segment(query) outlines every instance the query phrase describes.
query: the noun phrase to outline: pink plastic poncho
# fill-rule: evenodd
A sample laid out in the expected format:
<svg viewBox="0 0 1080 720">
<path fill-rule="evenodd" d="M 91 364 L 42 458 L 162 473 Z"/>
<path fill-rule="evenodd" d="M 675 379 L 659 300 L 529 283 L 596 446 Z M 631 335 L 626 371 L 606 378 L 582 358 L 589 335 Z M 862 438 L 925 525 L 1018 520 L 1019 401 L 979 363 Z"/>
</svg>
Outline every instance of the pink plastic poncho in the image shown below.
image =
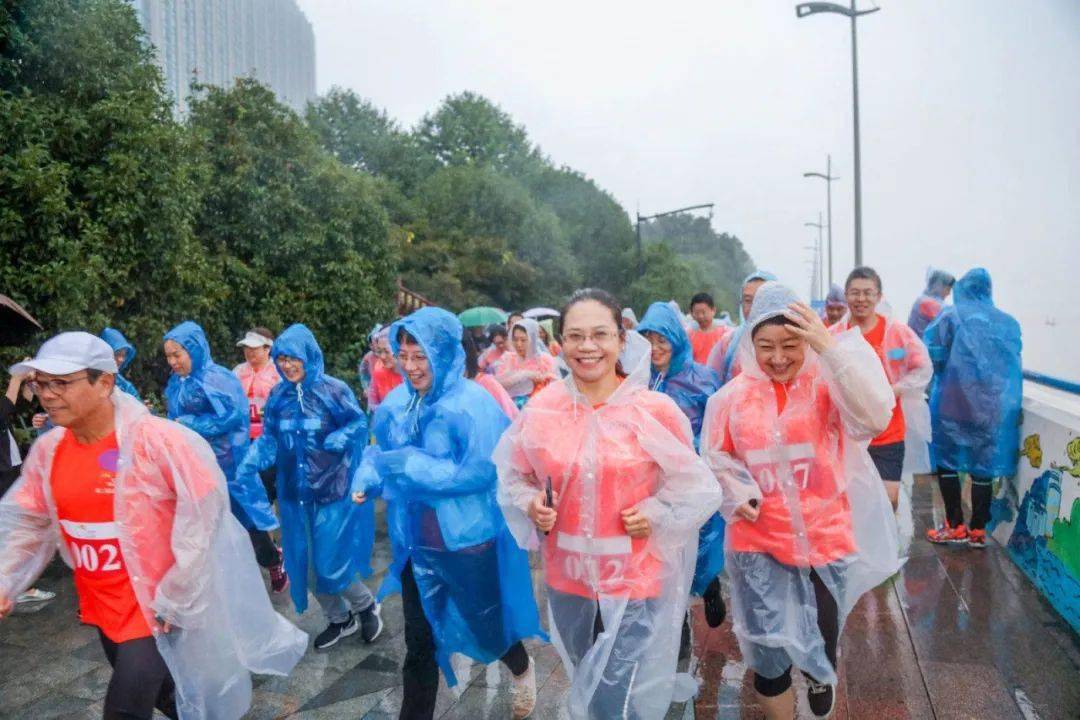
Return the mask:
<svg viewBox="0 0 1080 720">
<path fill-rule="evenodd" d="M 513 331 L 519 328 L 525 330 L 528 336 L 526 355 L 523 359 L 511 346 L 502 356 L 497 368 L 496 377 L 512 397 L 533 396 L 541 390 L 550 382 L 558 377 L 556 370 L 557 364 L 555 359 L 539 337 L 539 324 L 533 319 L 522 319 L 512 327 L 510 340 L 512 341 Z M 537 383 L 527 376 L 532 373 L 540 373 L 544 379 Z"/>
<path fill-rule="evenodd" d="M 119 456 L 114 509 L 120 547 L 138 601 L 176 685 L 177 707 L 182 720 L 241 718 L 250 707 L 252 688 L 250 673 L 287 675 L 307 650 L 307 635 L 273 610 L 247 534 L 230 511 L 226 482 L 210 447 L 199 435 L 173 422 L 152 416 L 144 406 L 128 394 L 112 392 Z M 32 447 L 17 483 L 0 503 L 0 595 L 12 599 L 32 584 L 58 550 L 68 566 L 73 566 L 71 555 L 62 541 L 49 481 L 54 453 L 66 430 L 58 427 L 40 437 Z M 157 630 L 156 616 L 175 626 L 167 636 Z"/>
<path fill-rule="evenodd" d="M 708 401 L 701 438 L 701 452 L 724 488 L 723 514 L 727 520 L 726 566 L 731 582 L 733 627 L 748 665 L 763 677 L 779 677 L 792 663 L 821 682 L 836 682 L 835 670 L 827 658 L 818 625 L 815 595 L 809 575 L 813 567 L 836 599 L 841 623 L 862 594 L 899 570 L 897 526 L 882 483 L 865 448 L 888 424 L 895 399 L 876 354 L 855 329 L 837 336 L 835 346 L 820 357 L 807 347 L 804 366 L 786 386 L 784 410 L 778 413 L 777 390 L 756 361 L 750 328 L 782 313 L 798 297 L 780 283 L 768 282 L 759 288 L 738 353 L 743 371 Z M 752 523 L 733 514 L 736 508 L 753 499 L 759 502 L 760 516 Z"/>
<path fill-rule="evenodd" d="M 483 387 L 496 401 L 500 407 L 510 420 L 514 420 L 518 416 L 519 411 L 512 398 L 503 386 L 493 377 L 485 373 L 479 373 L 473 380 Z"/>
<path fill-rule="evenodd" d="M 573 718 L 662 717 L 673 700 L 686 700 L 697 691 L 693 679 L 675 674 L 680 638 L 695 563 L 699 528 L 719 508 L 721 490 L 702 460 L 695 454 L 688 420 L 669 397 L 647 389 L 650 359 L 648 353 L 605 404 L 593 408 L 578 390 L 572 376 L 555 383 L 533 398 L 503 437 L 493 456 L 499 471 L 499 502 L 511 530 L 521 547 L 537 548 L 538 536 L 527 514 L 528 507 L 550 477 L 559 518 L 541 542 L 551 635 L 572 681 L 567 706 Z M 649 519 L 653 531 L 649 538 L 631 539 L 625 532 L 620 511 L 636 507 Z M 606 631 L 592 637 L 597 613 Z"/>
<path fill-rule="evenodd" d="M 249 437 L 253 440 L 259 437 L 263 432 L 262 422 L 263 410 L 270 391 L 282 379 L 273 362 L 269 362 L 262 368 L 257 370 L 246 361 L 234 367 L 232 371 L 240 381 L 249 403 L 249 418 L 250 424 Z"/>
</svg>

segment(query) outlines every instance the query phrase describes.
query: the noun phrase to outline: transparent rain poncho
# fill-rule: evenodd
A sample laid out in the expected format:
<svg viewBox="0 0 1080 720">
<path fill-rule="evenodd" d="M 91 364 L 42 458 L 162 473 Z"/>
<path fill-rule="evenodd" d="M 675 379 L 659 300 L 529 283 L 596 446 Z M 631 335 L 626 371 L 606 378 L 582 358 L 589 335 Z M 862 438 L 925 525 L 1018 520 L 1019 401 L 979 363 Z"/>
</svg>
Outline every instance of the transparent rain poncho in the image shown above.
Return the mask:
<svg viewBox="0 0 1080 720">
<path fill-rule="evenodd" d="M 572 376 L 551 385 L 533 399 L 502 438 L 494 456 L 499 470 L 499 503 L 521 548 L 542 548 L 550 631 L 571 680 L 567 703 L 572 718 L 662 718 L 672 701 L 686 701 L 697 689 L 689 675 L 675 675 L 681 631 L 688 602 L 700 528 L 721 504 L 720 488 L 694 449 L 689 421 L 669 397 L 648 389 L 650 356 L 639 351 L 640 361 L 605 404 L 593 408 L 578 389 Z M 551 532 L 540 541 L 527 509 L 549 481 L 556 497 L 557 520 Z M 620 511 L 636 508 L 651 521 L 652 535 L 634 540 L 625 533 Z"/>
<path fill-rule="evenodd" d="M 496 373 L 497 378 L 511 396 L 517 398 L 534 395 L 549 382 L 557 378 L 556 361 L 541 339 L 539 332 L 539 324 L 534 319 L 523 319 L 514 324 L 508 339 L 508 349 L 501 357 Z M 524 359 L 513 348 L 513 331 L 522 328 L 529 335 Z M 540 373 L 545 379 L 538 384 L 528 376 L 533 373 Z"/>
<path fill-rule="evenodd" d="M 726 336 L 715 345 L 709 355 L 706 365 L 716 372 L 720 378 L 722 383 L 727 383 L 740 372 L 740 356 L 738 352 L 746 327 L 746 320 L 740 303 L 740 323 Z M 747 284 L 756 281 L 775 281 L 776 277 L 772 272 L 757 270 L 747 276 L 740 287 L 740 294 Z"/>
<path fill-rule="evenodd" d="M 496 472 L 490 454 L 510 421 L 487 391 L 464 377 L 465 353 L 461 343 L 462 327 L 456 316 L 439 308 L 422 308 L 390 326 L 391 349 L 397 355 L 399 329 L 417 339 L 431 365 L 433 384 L 422 396 L 407 382 L 395 389 L 376 411 L 372 425 L 375 444 L 365 449 L 353 478 L 353 491 L 386 499 L 388 532 L 394 557 L 379 592 L 379 598 L 401 591 L 400 574 L 410 565 L 436 645 L 436 658 L 451 688 L 458 682 L 449 658 L 456 653 L 487 664 L 498 660 L 517 642 L 530 637 L 544 637 L 533 593 L 527 554 L 514 543 L 496 501 Z M 477 565 L 491 565 L 486 571 L 475 572 Z"/>
<path fill-rule="evenodd" d="M 926 287 L 914 303 L 908 319 L 908 326 L 921 338 L 926 329 L 940 314 L 945 306 L 945 299 L 949 290 L 953 286 L 955 279 L 952 275 L 943 270 L 929 268 L 927 272 Z"/>
<path fill-rule="evenodd" d="M 693 361 L 691 343 L 680 318 L 668 303 L 656 302 L 649 307 L 638 328 L 641 333 L 655 332 L 667 339 L 672 351 L 670 364 L 666 372 L 661 373 L 652 368 L 649 387 L 671 397 L 690 421 L 696 449 L 698 443 L 707 400 L 720 388 L 719 376 L 711 369 Z M 722 571 L 724 559 L 723 540 L 725 523 L 721 513 L 715 513 L 702 528 L 699 535 L 698 554 L 692 587 L 692 594 L 701 595 L 712 580 Z"/>
<path fill-rule="evenodd" d="M 259 477 L 238 479 L 235 471 L 243 459 L 249 444 L 249 410 L 248 401 L 239 380 L 230 371 L 214 362 L 203 329 L 194 322 L 186 321 L 171 330 L 163 338 L 180 344 L 190 355 L 191 371 L 187 376 L 171 375 L 165 389 L 168 418 L 192 429 L 208 441 L 227 480 L 233 513 L 246 529 L 273 530 L 279 526 Z"/>
<path fill-rule="evenodd" d="M 124 350 L 126 354 L 123 362 L 119 365 L 118 372 L 115 376 L 115 383 L 116 387 L 140 400 L 142 400 L 136 388 L 123 374 L 133 361 L 136 355 L 136 349 L 119 330 L 107 326 L 99 336 L 108 343 L 115 353 Z"/>
<path fill-rule="evenodd" d="M 803 367 L 786 387 L 786 403 L 779 413 L 777 389 L 755 360 L 750 329 L 765 320 L 783 314 L 797 295 L 777 282 L 767 282 L 758 290 L 739 350 L 742 373 L 709 400 L 702 435 L 702 453 L 724 488 L 723 512 L 728 521 L 726 533 L 726 569 L 731 582 L 733 625 L 746 663 L 763 678 L 779 677 L 791 663 L 821 682 L 836 683 L 836 671 L 828 659 L 817 623 L 817 607 L 810 571 L 814 569 L 838 604 L 840 625 L 862 594 L 895 573 L 899 568 L 896 522 L 882 483 L 866 451 L 867 443 L 888 425 L 895 399 L 878 357 L 855 329 L 835 337 L 836 345 L 819 357 L 808 346 Z M 760 515 L 754 523 L 738 517 L 733 511 L 750 500 L 758 500 Z"/>
<path fill-rule="evenodd" d="M 367 420 L 351 389 L 342 381 L 324 373 L 323 353 L 308 327 L 297 323 L 280 334 L 272 346 L 271 356 L 276 361 L 281 354 L 304 361 L 305 377 L 298 385 L 284 379 L 273 388 L 265 406 L 263 434 L 253 442 L 237 472 L 239 482 L 258 482 L 258 472 L 276 464 L 277 505 L 282 519 L 282 542 L 286 569 L 290 577 L 290 594 L 297 611 L 303 614 L 308 604 L 308 577 L 313 576 L 317 593 L 336 594 L 346 589 L 359 575 L 366 577 L 371 573 L 370 560 L 374 539 L 374 513 L 372 504 L 356 505 L 349 496 L 351 460 L 355 452 L 367 444 Z"/>
<path fill-rule="evenodd" d="M 1016 472 L 1022 395 L 1021 329 L 1014 317 L 994 307 L 990 275 L 984 268 L 976 268 L 965 274 L 956 285 L 953 306 L 946 309 L 927 329 L 924 336 L 935 371 L 930 402 L 933 421 L 933 448 L 937 466 L 984 477 L 1011 476 Z"/>
<path fill-rule="evenodd" d="M 176 683 L 177 706 L 181 720 L 239 719 L 250 708 L 252 691 L 251 673 L 287 675 L 307 650 L 307 636 L 273 610 L 247 534 L 229 511 L 225 480 L 207 442 L 186 428 L 151 415 L 139 401 L 117 390 L 112 394 L 119 454 L 115 499 L 115 520 L 120 548 L 138 603 L 150 628 L 157 628 L 155 616 L 175 626 L 168 635 L 155 630 L 154 640 Z M 24 463 L 19 481 L 0 503 L 0 595 L 12 599 L 32 584 L 57 551 L 70 567 L 73 559 L 62 541 L 49 479 L 55 451 L 66 430 L 56 427 L 37 440 Z"/>
</svg>

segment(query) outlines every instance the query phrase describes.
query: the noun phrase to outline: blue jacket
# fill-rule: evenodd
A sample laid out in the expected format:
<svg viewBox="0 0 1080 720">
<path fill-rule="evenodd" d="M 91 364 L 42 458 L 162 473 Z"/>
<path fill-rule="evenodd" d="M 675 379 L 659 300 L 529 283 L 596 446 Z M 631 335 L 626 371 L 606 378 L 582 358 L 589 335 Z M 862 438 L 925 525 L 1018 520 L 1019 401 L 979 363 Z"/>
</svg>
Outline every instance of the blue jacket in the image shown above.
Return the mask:
<svg viewBox="0 0 1080 720">
<path fill-rule="evenodd" d="M 323 353 L 311 331 L 302 324 L 294 324 L 277 336 L 270 353 L 275 362 L 282 354 L 304 360 L 305 378 L 297 385 L 286 380 L 273 388 L 264 407 L 264 433 L 252 443 L 237 473 L 243 481 L 258 482 L 258 472 L 276 464 L 277 497 L 282 517 L 282 540 L 292 599 L 301 614 L 307 607 L 309 556 L 312 560 L 317 592 L 335 594 L 345 589 L 358 575 L 370 575 L 370 559 L 374 536 L 373 504 L 355 505 L 349 496 L 351 457 L 367 443 L 367 422 L 352 390 L 343 381 L 325 374 Z"/>
<path fill-rule="evenodd" d="M 135 387 L 122 373 L 130 366 L 136 355 L 136 350 L 120 331 L 106 326 L 100 337 L 110 345 L 115 353 L 125 349 L 126 353 L 123 363 L 119 366 L 115 381 L 116 387 L 141 401 L 141 397 Z"/>
<path fill-rule="evenodd" d="M 247 529 L 267 530 L 276 528 L 278 524 L 261 482 L 237 480 L 236 469 L 247 451 L 249 432 L 248 400 L 238 379 L 227 369 L 214 363 L 205 334 L 201 327 L 192 321 L 185 321 L 168 332 L 163 339 L 175 341 L 188 352 L 191 360 L 191 371 L 187 376 L 171 375 L 165 389 L 168 418 L 189 427 L 208 441 L 228 482 L 233 513 Z"/>
<path fill-rule="evenodd" d="M 660 373 L 654 367 L 651 372 L 650 388 L 670 396 L 690 420 L 696 446 L 699 437 L 706 404 L 710 396 L 720 388 L 720 379 L 716 372 L 704 365 L 693 361 L 690 339 L 679 317 L 668 303 L 655 302 L 648 309 L 637 329 L 640 333 L 654 332 L 664 337 L 672 348 L 671 362 L 666 372 Z"/>
<path fill-rule="evenodd" d="M 387 517 L 394 559 L 380 592 L 380 598 L 400 589 L 399 577 L 410 560 L 427 618 L 435 631 L 438 661 L 451 686 L 456 682 L 449 661 L 450 653 L 460 653 L 482 662 L 494 662 L 514 643 L 529 636 L 543 636 L 533 595 L 527 555 L 511 537 L 496 499 L 496 469 L 490 457 L 509 421 L 489 392 L 464 376 L 465 354 L 461 343 L 462 327 L 456 316 L 439 308 L 423 308 L 394 323 L 389 331 L 393 353 L 400 351 L 397 336 L 402 329 L 418 341 L 431 365 L 434 382 L 422 396 L 406 381 L 393 390 L 376 410 L 372 425 L 376 445 L 366 450 L 354 479 L 354 490 L 373 496 L 381 493 L 388 503 Z M 497 560 L 497 571 L 461 578 L 463 561 L 483 556 Z M 498 633 L 489 631 L 499 619 Z"/>
<path fill-rule="evenodd" d="M 1010 476 L 1015 473 L 1019 455 L 1019 429 L 1022 394 L 1021 329 L 1015 318 L 993 306 L 991 277 L 984 268 L 976 268 L 964 275 L 955 286 L 954 305 L 946 308 L 926 330 L 924 337 L 935 371 L 930 400 L 935 461 L 941 467 L 985 477 Z"/>
</svg>

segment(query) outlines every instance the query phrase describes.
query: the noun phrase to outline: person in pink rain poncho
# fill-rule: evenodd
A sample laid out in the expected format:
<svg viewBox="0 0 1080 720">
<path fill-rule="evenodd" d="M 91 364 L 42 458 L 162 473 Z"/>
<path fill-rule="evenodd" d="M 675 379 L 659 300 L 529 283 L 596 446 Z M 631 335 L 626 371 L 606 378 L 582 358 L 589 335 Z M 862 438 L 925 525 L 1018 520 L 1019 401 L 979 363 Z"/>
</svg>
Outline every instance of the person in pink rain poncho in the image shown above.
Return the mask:
<svg viewBox="0 0 1080 720">
<path fill-rule="evenodd" d="M 845 618 L 861 595 L 896 572 L 899 566 L 896 524 L 883 486 L 865 448 L 889 423 L 895 398 L 877 355 L 856 329 L 833 337 L 816 313 L 779 282 L 766 282 L 758 289 L 737 350 L 742 372 L 709 400 L 703 426 L 700 450 L 725 491 L 722 512 L 727 520 L 725 564 L 730 581 L 733 625 L 746 664 L 754 671 L 754 686 L 768 718 L 793 718 L 794 708 L 790 671 L 794 665 L 807 674 L 809 706 L 816 716 L 827 717 L 834 702 L 838 640 Z"/>
<path fill-rule="evenodd" d="M 550 382 L 558 377 L 556 360 L 540 338 L 540 327 L 536 320 L 523 319 L 516 322 L 511 328 L 511 350 L 502 354 L 495 377 L 520 407 L 530 398 L 534 396 Z"/>
<path fill-rule="evenodd" d="M 675 674 L 680 636 L 695 564 L 699 529 L 719 507 L 722 491 L 695 450 L 688 418 L 668 396 L 648 389 L 650 370 L 649 353 L 635 353 L 641 361 L 626 373 L 619 360 L 626 342 L 618 304 L 606 292 L 590 289 L 576 292 L 562 313 L 564 353 L 571 375 L 536 394 L 502 438 L 493 456 L 499 472 L 498 498 L 511 530 L 521 547 L 542 548 L 551 635 L 572 682 L 566 702 L 571 718 L 662 718 L 672 701 L 686 701 L 697 690 L 692 678 Z"/>
</svg>

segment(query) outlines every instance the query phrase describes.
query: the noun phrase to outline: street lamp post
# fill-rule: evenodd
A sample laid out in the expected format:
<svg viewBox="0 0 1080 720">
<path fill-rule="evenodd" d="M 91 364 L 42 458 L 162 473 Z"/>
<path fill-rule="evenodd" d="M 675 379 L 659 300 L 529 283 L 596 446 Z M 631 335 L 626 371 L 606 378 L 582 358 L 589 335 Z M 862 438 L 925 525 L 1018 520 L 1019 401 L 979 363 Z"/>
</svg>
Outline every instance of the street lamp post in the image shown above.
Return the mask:
<svg viewBox="0 0 1080 720">
<path fill-rule="evenodd" d="M 827 238 L 828 242 L 827 249 L 827 253 L 828 283 L 831 288 L 833 281 L 833 252 L 832 229 L 833 225 L 831 211 L 831 182 L 840 178 L 831 175 L 831 153 L 827 157 L 827 168 L 824 174 L 817 172 L 804 172 L 803 177 L 816 177 L 824 179 L 827 185 L 827 221 L 828 233 Z"/>
<path fill-rule="evenodd" d="M 802 3 L 796 6 L 796 16 L 800 18 L 819 13 L 836 13 L 849 17 L 851 21 L 852 53 L 854 162 L 854 203 L 855 225 L 855 266 L 862 266 L 862 215 L 861 192 L 861 164 L 857 57 L 857 17 L 879 11 L 878 7 L 861 11 L 856 9 L 856 0 L 851 0 L 850 8 L 831 2 L 812 2 Z"/>
<path fill-rule="evenodd" d="M 818 240 L 815 249 L 815 267 L 821 269 L 820 258 L 823 245 L 822 231 L 824 226 L 822 222 L 821 213 L 819 212 L 818 222 L 807 222 L 803 225 L 810 227 L 816 227 L 818 230 Z M 825 292 L 823 286 L 823 273 L 819 271 L 816 277 L 818 283 L 819 291 L 819 297 L 824 298 Z M 831 284 L 831 275 L 830 277 L 830 286 Z"/>
<path fill-rule="evenodd" d="M 636 214 L 636 235 L 639 277 L 644 275 L 643 245 L 642 244 L 641 225 L 642 221 L 647 221 L 694 210 L 709 208 L 710 212 L 710 218 L 714 203 L 707 203 L 654 214 L 647 216 L 642 216 L 639 211 Z"/>
</svg>

